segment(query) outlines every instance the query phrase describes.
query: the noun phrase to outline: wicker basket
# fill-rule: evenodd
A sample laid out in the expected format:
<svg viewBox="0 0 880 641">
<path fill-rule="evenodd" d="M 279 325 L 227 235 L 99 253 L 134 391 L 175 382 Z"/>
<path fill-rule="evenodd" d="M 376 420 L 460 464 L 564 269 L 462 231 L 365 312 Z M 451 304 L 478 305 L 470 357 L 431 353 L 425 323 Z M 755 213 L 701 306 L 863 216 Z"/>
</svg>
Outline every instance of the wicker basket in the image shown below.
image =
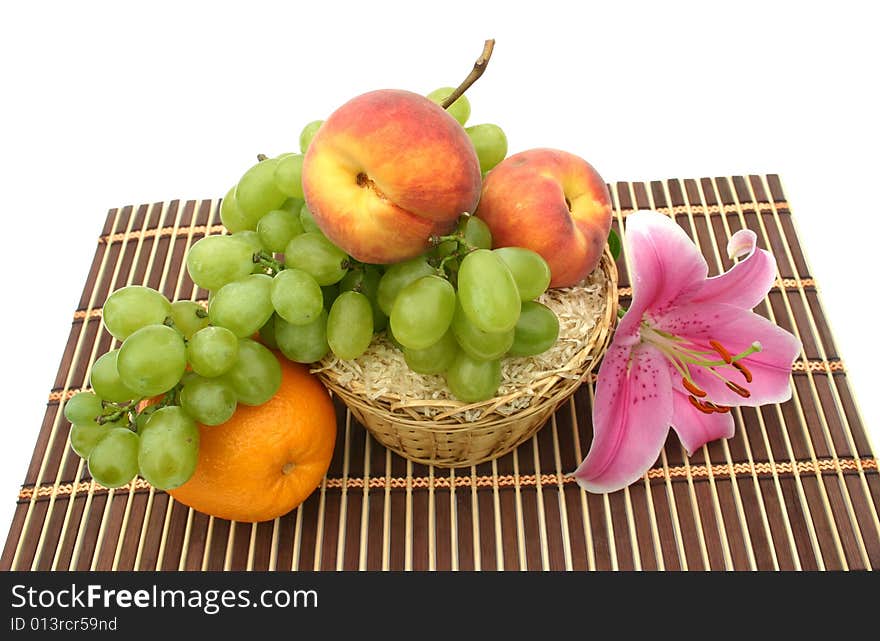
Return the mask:
<svg viewBox="0 0 880 641">
<path fill-rule="evenodd" d="M 330 390 L 341 398 L 356 419 L 360 421 L 378 441 L 393 451 L 415 462 L 443 467 L 469 466 L 496 458 L 508 452 L 537 432 L 561 404 L 571 396 L 595 367 L 608 345 L 617 316 L 617 268 L 607 249 L 598 267 L 607 277 L 604 313 L 593 329 L 585 347 L 574 355 L 565 368 L 566 376 L 553 374 L 532 384 L 530 390 L 518 390 L 508 395 L 473 404 L 447 400 L 425 400 L 419 407 L 433 406 L 439 412 L 430 418 L 411 407 L 383 398 L 373 400 L 350 390 L 340 384 L 333 370 L 319 370 L 318 374 Z M 511 414 L 498 413 L 497 408 L 526 393 L 533 396 L 529 405 Z M 461 415 L 464 410 L 481 409 L 480 418 L 467 422 Z"/>
</svg>

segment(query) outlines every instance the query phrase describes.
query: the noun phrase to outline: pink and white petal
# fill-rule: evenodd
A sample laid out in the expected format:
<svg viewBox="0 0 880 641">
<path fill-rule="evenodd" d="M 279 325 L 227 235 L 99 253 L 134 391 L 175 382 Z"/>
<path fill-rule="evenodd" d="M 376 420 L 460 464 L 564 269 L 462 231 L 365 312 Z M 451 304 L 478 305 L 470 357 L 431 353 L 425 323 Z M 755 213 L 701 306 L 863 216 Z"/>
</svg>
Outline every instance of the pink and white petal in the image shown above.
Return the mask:
<svg viewBox="0 0 880 641">
<path fill-rule="evenodd" d="M 607 493 L 622 489 L 642 476 L 657 459 L 668 433 L 673 410 L 671 383 L 666 362 L 658 350 L 650 345 L 640 344 L 634 348 L 612 344 L 600 368 L 593 411 L 594 437 L 589 453 L 574 474 L 579 485 L 590 492 Z"/>
<path fill-rule="evenodd" d="M 726 248 L 729 260 L 737 260 L 742 259 L 753 253 L 757 245 L 757 234 L 749 229 L 745 228 L 736 231 L 729 239 Z"/>
<path fill-rule="evenodd" d="M 690 456 L 705 444 L 714 440 L 731 438 L 735 430 L 734 420 L 730 412 L 706 414 L 692 405 L 685 393 L 673 392 L 673 407 L 672 426 Z"/>
<path fill-rule="evenodd" d="M 630 263 L 633 292 L 632 309 L 640 315 L 646 310 L 662 313 L 676 303 L 680 297 L 687 297 L 696 292 L 707 277 L 708 269 L 705 259 L 681 227 L 668 217 L 653 211 L 640 211 L 628 216 L 625 231 L 626 254 Z"/>
<path fill-rule="evenodd" d="M 791 395 L 790 381 L 791 367 L 801 350 L 801 344 L 793 335 L 753 312 L 735 306 L 715 303 L 694 303 L 677 308 L 654 320 L 657 328 L 679 336 L 704 349 L 710 350 L 710 341 L 717 341 L 732 355 L 740 353 L 756 342 L 761 345 L 761 350 L 744 358 L 740 361 L 751 372 L 753 379 L 749 384 L 740 372 L 730 366 L 716 368 L 725 378 L 747 389 L 751 396 L 744 398 L 728 388 L 725 382 L 702 367 L 690 367 L 694 382 L 708 393 L 708 399 L 717 404 L 735 406 L 754 406 L 787 401 Z M 676 388 L 680 390 L 680 383 L 676 381 Z"/>
<path fill-rule="evenodd" d="M 728 251 L 732 256 L 747 255 L 724 274 L 707 279 L 691 302 L 718 303 L 733 305 L 747 309 L 752 309 L 766 296 L 776 278 L 776 265 L 772 254 L 764 250 L 756 249 L 756 234 L 750 230 L 744 229 L 736 232 L 731 238 L 728 244 Z"/>
</svg>

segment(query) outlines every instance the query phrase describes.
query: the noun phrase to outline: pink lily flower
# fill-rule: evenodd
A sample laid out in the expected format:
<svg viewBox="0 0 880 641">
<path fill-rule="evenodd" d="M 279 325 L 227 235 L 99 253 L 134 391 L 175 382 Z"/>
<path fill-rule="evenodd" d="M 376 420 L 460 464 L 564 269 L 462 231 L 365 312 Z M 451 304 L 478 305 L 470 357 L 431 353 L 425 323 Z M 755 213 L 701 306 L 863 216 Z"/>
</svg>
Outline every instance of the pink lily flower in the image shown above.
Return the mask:
<svg viewBox="0 0 880 641">
<path fill-rule="evenodd" d="M 756 249 L 756 233 L 741 229 L 731 237 L 727 249 L 731 259 L 742 258 L 729 271 L 709 279 L 707 262 L 682 229 L 666 215 L 647 211 L 633 214 L 627 220 L 626 251 L 630 261 L 633 290 L 632 304 L 617 326 L 612 343 L 600 367 L 593 411 L 594 436 L 589 454 L 573 474 L 580 486 L 591 492 L 611 493 L 639 479 L 657 460 L 671 425 L 690 456 L 705 443 L 735 434 L 731 407 L 779 403 L 791 398 L 790 369 L 802 346 L 792 334 L 751 311 L 766 295 L 775 280 L 775 264 L 771 253 Z"/>
</svg>

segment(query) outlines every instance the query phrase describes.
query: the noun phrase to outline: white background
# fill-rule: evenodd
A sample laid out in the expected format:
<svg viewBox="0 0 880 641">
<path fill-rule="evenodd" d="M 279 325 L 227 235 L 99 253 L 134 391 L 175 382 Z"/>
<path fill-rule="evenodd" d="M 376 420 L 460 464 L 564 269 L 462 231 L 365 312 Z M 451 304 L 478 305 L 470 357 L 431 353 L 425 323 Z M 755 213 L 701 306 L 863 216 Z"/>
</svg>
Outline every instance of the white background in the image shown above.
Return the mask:
<svg viewBox="0 0 880 641">
<path fill-rule="evenodd" d="M 558 147 L 586 157 L 608 181 L 781 173 L 848 374 L 875 444 L 880 443 L 880 411 L 877 407 L 876 264 L 878 253 L 878 52 L 877 19 L 857 3 L 696 2 L 479 2 L 393 3 L 376 1 L 287 3 L 152 2 L 5 2 L 0 10 L 0 201 L 3 293 L 0 440 L 0 541 L 5 536 L 106 212 L 116 206 L 171 200 L 221 197 L 259 152 L 271 155 L 295 149 L 304 123 L 325 116 L 350 97 L 374 88 L 405 88 L 424 93 L 463 79 L 488 36 L 498 40 L 487 74 L 470 91 L 472 123 L 495 122 L 506 130 L 512 152 L 538 146 Z"/>
</svg>

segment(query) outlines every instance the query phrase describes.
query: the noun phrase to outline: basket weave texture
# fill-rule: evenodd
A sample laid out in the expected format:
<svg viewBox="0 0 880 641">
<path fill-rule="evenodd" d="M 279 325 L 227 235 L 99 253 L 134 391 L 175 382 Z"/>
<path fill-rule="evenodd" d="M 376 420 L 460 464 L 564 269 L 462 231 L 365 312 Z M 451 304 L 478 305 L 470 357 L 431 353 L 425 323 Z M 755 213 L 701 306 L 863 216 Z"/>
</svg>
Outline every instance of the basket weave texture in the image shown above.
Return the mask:
<svg viewBox="0 0 880 641">
<path fill-rule="evenodd" d="M 340 384 L 336 372 L 331 369 L 318 370 L 318 374 L 329 389 L 341 398 L 356 419 L 382 444 L 402 456 L 415 462 L 442 467 L 470 466 L 502 456 L 535 434 L 547 421 L 560 405 L 572 395 L 596 366 L 607 348 L 617 316 L 618 298 L 618 274 L 614 260 L 606 249 L 597 268 L 605 275 L 604 307 L 583 348 L 574 354 L 564 368 L 505 395 L 472 404 L 447 400 L 425 400 L 416 407 L 385 396 L 374 399 Z M 497 410 L 524 395 L 532 396 L 528 405 L 513 413 L 502 413 Z M 427 407 L 437 410 L 430 418 L 423 411 Z M 469 421 L 465 416 L 479 413 L 479 418 Z"/>
</svg>

